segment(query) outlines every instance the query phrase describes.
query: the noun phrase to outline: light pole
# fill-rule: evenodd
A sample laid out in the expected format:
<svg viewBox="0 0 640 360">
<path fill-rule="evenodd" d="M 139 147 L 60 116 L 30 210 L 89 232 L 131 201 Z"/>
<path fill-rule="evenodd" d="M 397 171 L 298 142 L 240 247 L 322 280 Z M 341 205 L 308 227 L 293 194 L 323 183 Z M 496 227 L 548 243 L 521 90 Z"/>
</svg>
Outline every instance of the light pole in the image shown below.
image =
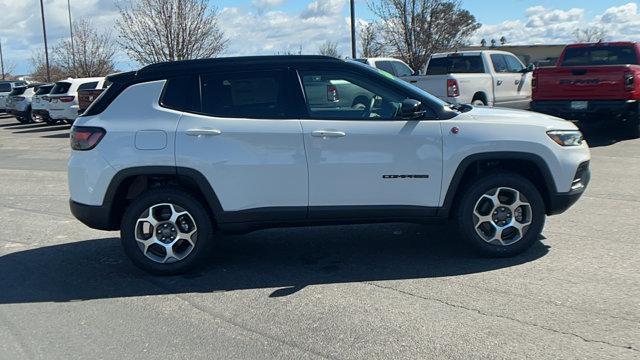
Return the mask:
<svg viewBox="0 0 640 360">
<path fill-rule="evenodd" d="M 4 64 L 3 59 L 2 49 L 1 38 L 0 40 L 0 62 L 2 74 L 2 79 L 4 82 L 5 78 Z"/>
<path fill-rule="evenodd" d="M 76 68 L 75 59 L 75 50 L 74 41 L 73 30 L 71 14 L 70 4 L 70 0 L 68 0 L 68 8 L 69 26 L 71 43 L 72 61 L 72 65 L 75 73 Z M 76 74 L 76 78 L 77 76 L 77 72 Z"/>
<path fill-rule="evenodd" d="M 47 39 L 45 21 L 44 8 L 43 4 L 43 0 L 40 0 L 42 23 L 44 40 L 45 52 L 45 56 L 47 75 L 47 82 L 50 82 L 50 70 L 49 61 L 48 50 Z"/>
<path fill-rule="evenodd" d="M 351 39 L 352 55 L 352 59 L 355 59 L 357 55 L 356 50 L 356 35 L 355 14 L 355 0 L 350 0 L 351 18 Z"/>
</svg>

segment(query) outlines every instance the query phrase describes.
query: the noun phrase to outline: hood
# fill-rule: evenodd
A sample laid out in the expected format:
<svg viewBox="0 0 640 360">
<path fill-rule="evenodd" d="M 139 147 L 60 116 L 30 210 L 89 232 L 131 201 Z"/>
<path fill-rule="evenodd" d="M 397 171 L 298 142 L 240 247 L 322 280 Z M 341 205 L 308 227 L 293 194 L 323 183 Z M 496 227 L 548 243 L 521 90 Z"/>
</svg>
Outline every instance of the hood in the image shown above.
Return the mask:
<svg viewBox="0 0 640 360">
<path fill-rule="evenodd" d="M 463 114 L 475 120 L 486 122 L 497 123 L 523 124 L 544 126 L 549 129 L 558 130 L 577 130 L 578 128 L 572 122 L 548 115 L 529 111 L 503 108 L 485 107 L 473 107 L 473 109 Z"/>
</svg>

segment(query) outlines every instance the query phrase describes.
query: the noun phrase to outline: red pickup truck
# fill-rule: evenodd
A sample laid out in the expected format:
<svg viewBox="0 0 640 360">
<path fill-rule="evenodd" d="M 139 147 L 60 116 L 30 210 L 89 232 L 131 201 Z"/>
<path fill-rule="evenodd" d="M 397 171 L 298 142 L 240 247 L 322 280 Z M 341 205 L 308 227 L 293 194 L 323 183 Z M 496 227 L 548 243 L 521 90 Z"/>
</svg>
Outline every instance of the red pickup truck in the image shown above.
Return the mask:
<svg viewBox="0 0 640 360">
<path fill-rule="evenodd" d="M 532 100 L 531 107 L 533 111 L 549 114 L 570 120 L 578 120 L 581 124 L 602 123 L 613 126 L 622 126 L 627 137 L 640 138 L 640 43 L 626 42 L 611 42 L 607 43 L 578 44 L 566 46 L 555 67 L 540 68 L 534 71 L 532 86 Z"/>
</svg>

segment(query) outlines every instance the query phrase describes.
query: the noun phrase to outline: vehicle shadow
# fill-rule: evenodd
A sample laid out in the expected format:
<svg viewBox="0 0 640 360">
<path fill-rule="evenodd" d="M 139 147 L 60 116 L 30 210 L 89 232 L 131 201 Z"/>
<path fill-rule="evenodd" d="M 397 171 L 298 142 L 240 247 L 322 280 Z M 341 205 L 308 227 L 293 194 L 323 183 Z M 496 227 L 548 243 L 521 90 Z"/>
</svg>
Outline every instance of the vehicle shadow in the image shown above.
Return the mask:
<svg viewBox="0 0 640 360">
<path fill-rule="evenodd" d="M 70 138 L 70 134 L 67 132 L 64 133 L 48 135 L 42 135 L 41 138 L 58 139 L 65 139 Z"/>
<path fill-rule="evenodd" d="M 20 130 L 38 128 L 43 127 L 43 123 L 37 123 L 27 124 L 18 123 L 14 124 L 4 125 L 7 127 L 11 126 L 12 127 L 5 129 L 8 130 Z"/>
<path fill-rule="evenodd" d="M 627 139 L 625 134 L 618 128 L 590 127 L 581 128 L 581 129 L 588 143 L 591 148 L 603 147 L 612 145 L 616 144 L 620 142 L 628 141 L 631 139 Z"/>
<path fill-rule="evenodd" d="M 81 241 L 31 249 L 0 256 L 0 273 L 3 277 L 3 290 L 0 294 L 0 304 L 9 304 L 39 302 L 62 302 L 109 298 L 190 293 L 206 293 L 247 289 L 274 288 L 269 297 L 289 296 L 311 285 L 410 279 L 427 279 L 485 272 L 515 266 L 541 258 L 548 253 L 548 246 L 538 243 L 526 253 L 516 257 L 504 259 L 478 258 L 445 234 L 452 232 L 445 227 L 398 224 L 266 230 L 242 236 L 225 236 L 210 257 L 210 264 L 197 272 L 185 276 L 155 277 L 138 270 L 124 256 L 118 238 L 109 238 Z"/>
<path fill-rule="evenodd" d="M 60 130 L 67 130 L 71 128 L 71 126 L 69 125 L 62 125 L 64 126 L 46 127 L 40 127 L 36 129 L 25 130 L 21 131 L 15 131 L 12 133 L 17 134 L 38 133 L 43 132 L 48 132 Z"/>
</svg>

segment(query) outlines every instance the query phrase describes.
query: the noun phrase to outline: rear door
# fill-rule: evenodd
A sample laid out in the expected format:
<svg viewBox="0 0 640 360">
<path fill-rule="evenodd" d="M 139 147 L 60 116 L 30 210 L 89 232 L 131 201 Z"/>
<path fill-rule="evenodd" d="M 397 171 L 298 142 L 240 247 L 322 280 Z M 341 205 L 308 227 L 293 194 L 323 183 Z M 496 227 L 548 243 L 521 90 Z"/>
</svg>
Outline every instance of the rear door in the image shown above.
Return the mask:
<svg viewBox="0 0 640 360">
<path fill-rule="evenodd" d="M 287 69 L 213 73 L 201 75 L 199 81 L 201 104 L 194 109 L 183 113 L 177 129 L 176 142 L 176 166 L 197 170 L 204 175 L 213 188 L 225 213 L 223 222 L 238 222 L 260 215 L 262 220 L 286 220 L 306 218 L 308 199 L 308 173 L 301 127 L 291 93 L 296 84 Z"/>
<path fill-rule="evenodd" d="M 331 69 L 322 70 L 308 69 L 299 72 L 305 94 L 306 104 L 305 115 L 302 121 L 309 171 L 309 195 L 310 217 L 320 218 L 335 217 L 400 217 L 409 215 L 426 216 L 431 207 L 438 207 L 442 167 L 442 140 L 439 121 L 426 120 L 404 120 L 399 117 L 400 104 L 411 95 L 400 90 L 392 89 L 365 75 L 345 70 Z M 315 106 L 321 99 L 314 99 L 316 83 L 340 83 L 333 95 L 334 107 L 330 108 Z M 355 103 L 350 100 L 354 93 L 365 100 Z M 343 92 L 350 95 L 343 101 Z"/>
</svg>

